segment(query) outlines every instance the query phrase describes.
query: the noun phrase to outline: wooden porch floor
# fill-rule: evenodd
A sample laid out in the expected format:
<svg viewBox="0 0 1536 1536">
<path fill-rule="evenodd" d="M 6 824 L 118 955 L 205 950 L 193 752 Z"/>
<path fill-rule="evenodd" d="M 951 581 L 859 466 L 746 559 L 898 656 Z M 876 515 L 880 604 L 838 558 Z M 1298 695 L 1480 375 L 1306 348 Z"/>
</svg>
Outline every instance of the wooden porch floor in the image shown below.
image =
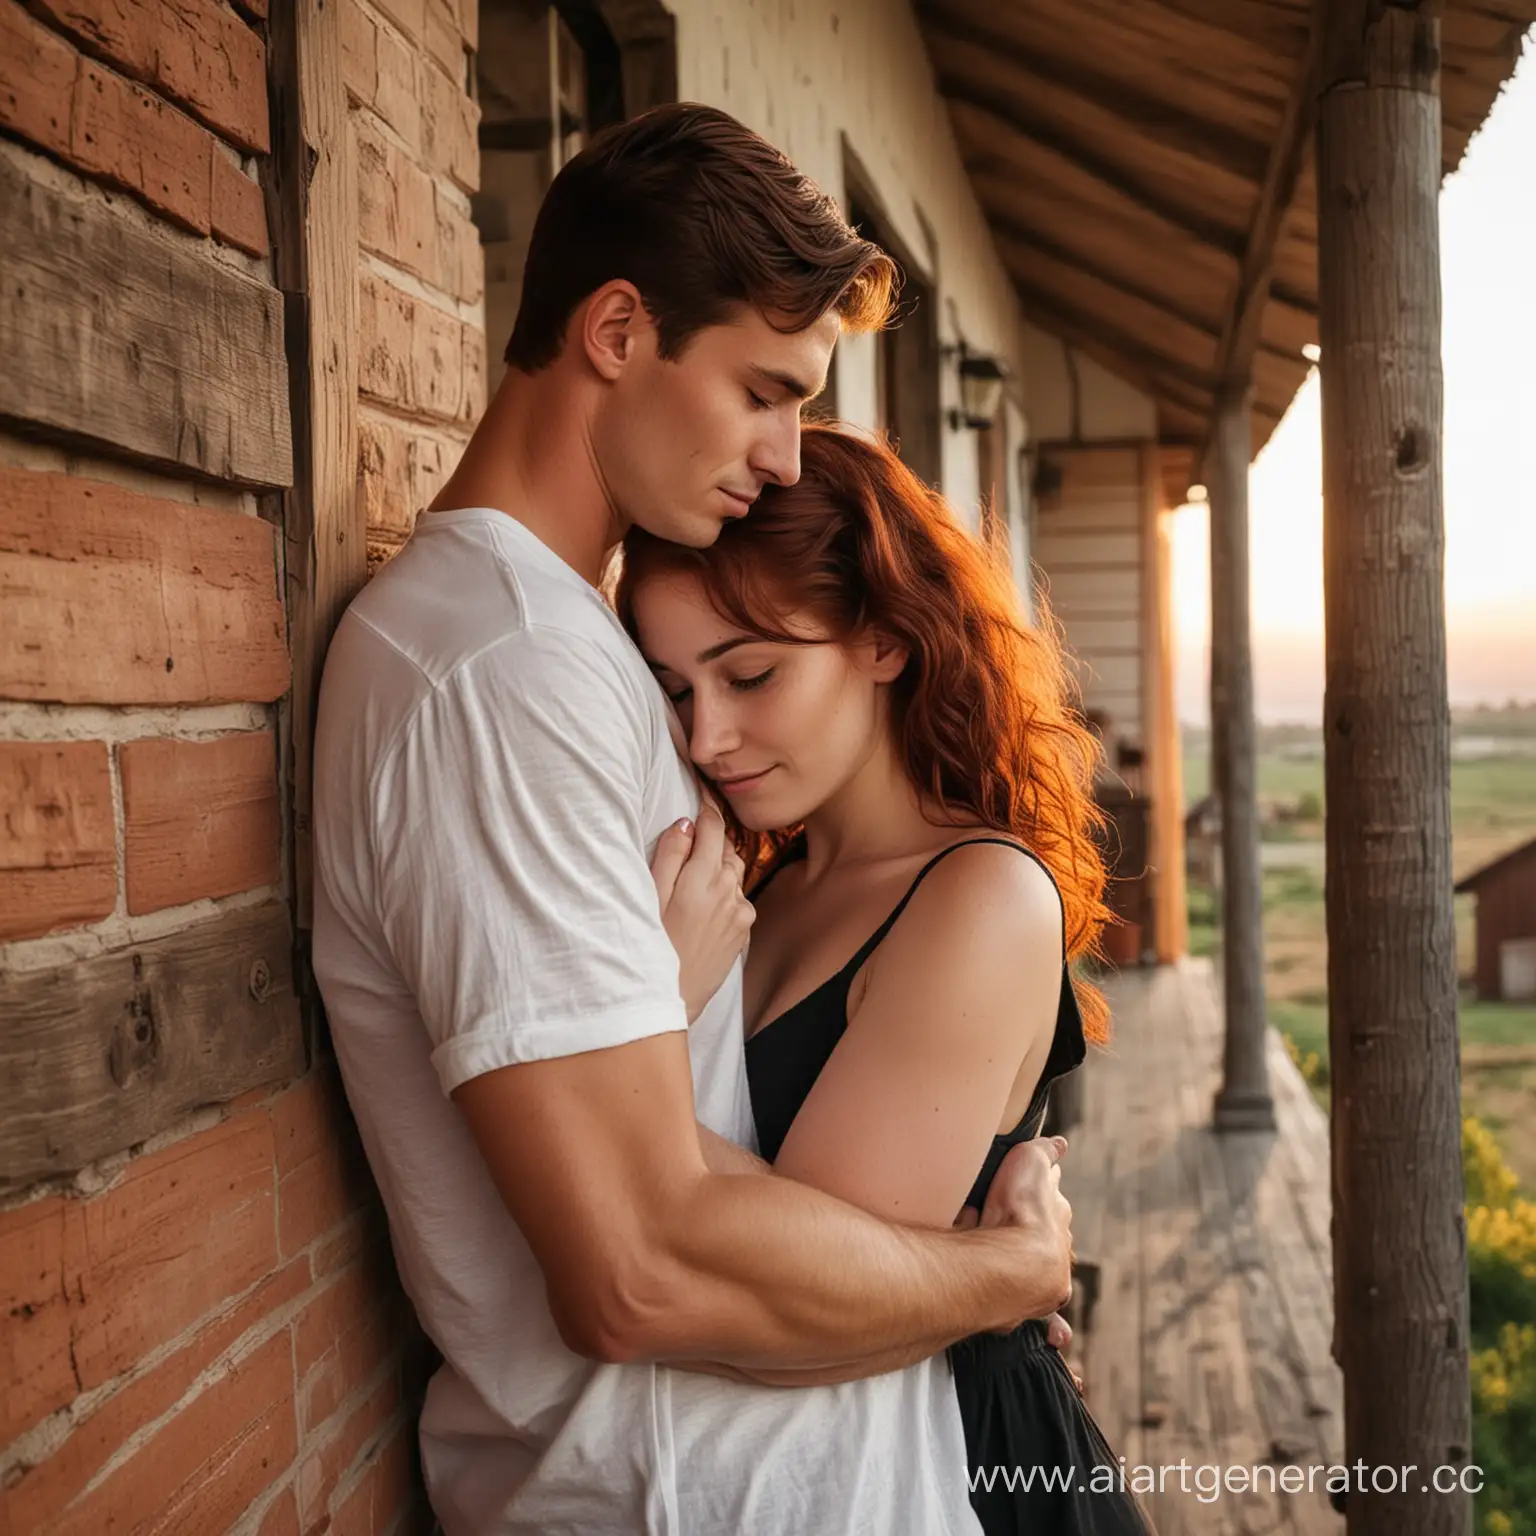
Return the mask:
<svg viewBox="0 0 1536 1536">
<path fill-rule="evenodd" d="M 1218 1136 L 1209 1128 L 1221 1057 L 1221 1018 L 1210 962 L 1115 976 L 1107 986 L 1116 1019 L 1111 1052 L 1089 1051 L 1081 1121 L 1071 1129 L 1062 1185 L 1073 1205 L 1078 1258 L 1099 1265 L 1097 1293 L 1075 1358 L 1091 1408 L 1127 1467 L 1246 1467 L 1301 1468 L 1301 1492 L 1270 1491 L 1266 1472 L 1259 1492 L 1227 1492 L 1202 1502 L 1194 1470 L 1183 1493 L 1178 1471 L 1166 1473 L 1165 1492 L 1142 1497 L 1161 1535 L 1284 1532 L 1340 1534 L 1344 1521 L 1329 1505 L 1324 1470 L 1306 1492 L 1305 1474 L 1342 1461 L 1342 1379 L 1329 1354 L 1332 1310 L 1327 1121 L 1273 1031 L 1269 1054 L 1279 1131 Z"/>
</svg>

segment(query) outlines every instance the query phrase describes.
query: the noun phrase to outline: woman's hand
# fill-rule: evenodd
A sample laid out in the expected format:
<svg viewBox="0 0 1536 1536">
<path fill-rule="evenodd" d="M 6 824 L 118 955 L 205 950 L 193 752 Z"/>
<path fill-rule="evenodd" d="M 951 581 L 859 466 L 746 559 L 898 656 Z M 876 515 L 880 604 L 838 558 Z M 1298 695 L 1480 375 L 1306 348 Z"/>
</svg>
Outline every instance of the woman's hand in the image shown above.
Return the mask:
<svg viewBox="0 0 1536 1536">
<path fill-rule="evenodd" d="M 667 829 L 659 839 L 651 867 L 659 898 L 663 924 L 679 958 L 680 986 L 690 1025 L 724 981 L 746 945 L 755 911 L 742 892 L 743 863 L 726 837 L 724 821 L 712 804 L 705 802 L 696 825 L 684 819 Z"/>
</svg>

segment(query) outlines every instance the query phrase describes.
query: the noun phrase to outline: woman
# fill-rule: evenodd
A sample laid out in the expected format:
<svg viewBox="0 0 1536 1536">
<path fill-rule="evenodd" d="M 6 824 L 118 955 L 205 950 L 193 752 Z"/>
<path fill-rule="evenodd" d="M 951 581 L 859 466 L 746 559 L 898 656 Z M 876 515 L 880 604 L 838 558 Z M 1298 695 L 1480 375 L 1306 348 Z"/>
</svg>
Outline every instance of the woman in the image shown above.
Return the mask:
<svg viewBox="0 0 1536 1536">
<path fill-rule="evenodd" d="M 723 800 L 757 910 L 745 979 L 748 1073 L 761 1153 L 783 1171 L 893 1220 L 949 1226 L 962 1204 L 977 1211 L 1008 1147 L 1039 1132 L 1049 1082 L 1081 1062 L 1086 1037 L 1104 1038 L 1106 1008 L 1095 990 L 1072 984 L 1066 963 L 1092 950 L 1106 913 L 1091 797 L 1095 742 L 1069 708 L 1061 651 L 1049 631 L 1025 626 L 1004 560 L 977 543 L 889 449 L 831 427 L 806 428 L 799 484 L 765 489 L 749 517 L 727 526 L 713 548 L 697 551 L 632 532 L 617 596 L 619 610 L 678 710 L 697 766 Z M 1039 1322 L 960 1342 L 950 1354 L 972 1468 L 1044 1468 L 1028 1487 L 978 1483 L 973 1502 L 986 1532 L 1144 1532 L 1148 1527 L 1130 1495 L 1086 1491 L 1090 1466 L 1118 1466 Z M 1076 1469 L 1070 1489 L 1033 1486 L 1061 1467 Z"/>
</svg>

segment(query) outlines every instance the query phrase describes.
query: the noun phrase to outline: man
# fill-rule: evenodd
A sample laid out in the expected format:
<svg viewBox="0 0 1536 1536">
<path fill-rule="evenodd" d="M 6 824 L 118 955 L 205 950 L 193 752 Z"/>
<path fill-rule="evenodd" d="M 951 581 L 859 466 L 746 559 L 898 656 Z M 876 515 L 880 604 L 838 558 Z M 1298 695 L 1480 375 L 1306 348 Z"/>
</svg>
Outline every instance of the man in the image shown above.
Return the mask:
<svg viewBox="0 0 1536 1536">
<path fill-rule="evenodd" d="M 387 1207 L 398 1265 L 424 1325 L 446 1358 L 429 1389 L 420 1431 L 429 1491 L 447 1536 L 517 1533 L 940 1533 L 972 1531 L 959 1418 L 940 1351 L 957 1337 L 1050 1312 L 1068 1291 L 1068 1218 L 1051 1151 L 1022 1148 L 978 1231 L 900 1229 L 772 1173 L 754 1158 L 742 1049 L 740 957 L 749 920 L 735 859 L 674 746 L 663 696 L 596 589 L 608 556 L 629 525 L 702 547 L 769 482 L 797 479 L 800 405 L 822 387 L 837 332 L 884 322 L 893 269 L 777 151 L 721 112 L 687 105 L 660 109 L 603 136 L 559 174 L 536 221 L 505 380 L 437 504 L 343 619 L 326 665 L 316 741 L 316 966 L 350 1100 Z"/>
</svg>

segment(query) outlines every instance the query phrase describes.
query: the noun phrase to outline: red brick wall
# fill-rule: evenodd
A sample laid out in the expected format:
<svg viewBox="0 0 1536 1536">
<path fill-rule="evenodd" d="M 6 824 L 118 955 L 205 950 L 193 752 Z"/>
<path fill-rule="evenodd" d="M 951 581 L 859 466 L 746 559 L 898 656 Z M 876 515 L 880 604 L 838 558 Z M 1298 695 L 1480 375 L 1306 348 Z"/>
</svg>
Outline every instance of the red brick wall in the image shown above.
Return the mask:
<svg viewBox="0 0 1536 1536">
<path fill-rule="evenodd" d="M 414 1422 L 429 1358 L 390 1261 L 385 1224 L 322 1033 L 311 1018 L 307 1072 L 168 1118 L 152 1138 L 37 1183 L 0 1175 L 0 1532 L 383 1536 L 429 1528 L 414 1452 Z M 12 423 L 0 432 L 0 577 L 8 610 L 0 634 L 0 979 L 22 986 L 86 960 L 198 933 L 231 909 L 292 901 L 286 698 L 290 684 L 280 531 L 285 466 L 256 489 L 194 478 L 83 430 L 78 440 Z M 0 0 L 0 152 L 34 181 L 154 234 L 169 252 L 272 286 L 271 246 L 260 176 L 271 145 L 264 0 Z M 481 397 L 478 246 L 467 212 L 477 153 L 465 71 L 469 29 L 438 0 L 368 11 L 349 0 L 349 87 L 357 104 L 367 295 L 388 293 L 389 317 L 372 307 L 364 379 L 399 378 L 369 418 L 360 469 L 382 550 L 399 541 L 447 468 Z M 206 381 L 149 379 L 145 389 L 196 391 Z"/>
<path fill-rule="evenodd" d="M 342 0 L 344 69 L 357 155 L 360 254 L 359 291 L 360 394 L 358 482 L 365 500 L 371 570 L 398 548 L 453 467 L 486 401 L 482 246 L 470 216 L 469 196 L 479 182 L 478 107 L 466 94 L 466 52 L 475 46 L 478 0 Z"/>
</svg>

